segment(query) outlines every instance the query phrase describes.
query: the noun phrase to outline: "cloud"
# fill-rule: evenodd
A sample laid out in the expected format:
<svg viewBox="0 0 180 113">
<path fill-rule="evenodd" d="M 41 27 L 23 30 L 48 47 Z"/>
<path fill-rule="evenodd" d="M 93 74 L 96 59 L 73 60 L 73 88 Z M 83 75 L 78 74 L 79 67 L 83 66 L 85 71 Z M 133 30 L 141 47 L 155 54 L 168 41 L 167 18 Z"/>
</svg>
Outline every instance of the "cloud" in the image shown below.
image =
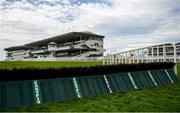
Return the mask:
<svg viewBox="0 0 180 113">
<path fill-rule="evenodd" d="M 149 1 L 145 0 L 12 0 L 2 0 L 0 3 L 0 53 L 3 59 L 5 57 L 5 53 L 3 49 L 10 46 L 14 46 L 42 39 L 61 34 L 66 32 L 75 31 L 90 31 L 101 34 L 106 36 L 105 41 L 105 47 L 107 50 L 107 52 L 114 52 L 121 51 L 127 48 L 137 48 L 137 47 L 150 45 L 155 43 L 159 43 L 171 41 L 179 41 L 180 29 L 180 0 L 153 0 Z"/>
</svg>

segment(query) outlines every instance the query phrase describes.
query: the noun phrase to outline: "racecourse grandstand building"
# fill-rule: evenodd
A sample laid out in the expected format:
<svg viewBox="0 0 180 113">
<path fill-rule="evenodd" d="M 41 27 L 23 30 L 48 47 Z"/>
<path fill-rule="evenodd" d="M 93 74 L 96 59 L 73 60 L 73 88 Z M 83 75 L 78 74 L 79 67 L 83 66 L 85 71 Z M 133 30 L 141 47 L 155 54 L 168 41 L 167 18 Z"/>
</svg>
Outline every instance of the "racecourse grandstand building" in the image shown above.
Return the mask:
<svg viewBox="0 0 180 113">
<path fill-rule="evenodd" d="M 20 60 L 37 59 L 56 58 L 67 58 L 65 57 L 71 58 L 75 57 L 78 58 L 82 58 L 87 57 L 85 58 L 98 57 L 102 57 L 105 50 L 103 47 L 103 40 L 104 36 L 98 35 L 91 32 L 72 32 L 68 33 L 45 39 L 29 43 L 20 46 L 8 47 L 10 48 L 5 48 L 5 51 L 7 51 L 6 60 Z"/>
</svg>

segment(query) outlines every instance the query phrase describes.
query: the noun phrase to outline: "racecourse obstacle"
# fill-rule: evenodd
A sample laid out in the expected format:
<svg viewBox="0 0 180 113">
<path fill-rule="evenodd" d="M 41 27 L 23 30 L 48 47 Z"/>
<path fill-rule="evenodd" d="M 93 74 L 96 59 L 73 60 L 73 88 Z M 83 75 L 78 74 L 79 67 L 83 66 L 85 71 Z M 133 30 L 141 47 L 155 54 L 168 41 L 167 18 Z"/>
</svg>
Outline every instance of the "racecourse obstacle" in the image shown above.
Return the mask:
<svg viewBox="0 0 180 113">
<path fill-rule="evenodd" d="M 139 89 L 144 88 L 153 87 L 165 84 L 174 83 L 178 81 L 176 76 L 172 69 L 175 63 L 151 63 L 149 64 L 126 64 L 106 66 L 86 67 L 69 68 L 57 69 L 24 69 L 0 70 L 1 75 L 0 84 L 0 109 L 12 108 L 21 105 L 25 105 L 40 104 L 48 102 L 69 100 L 75 98 L 81 98 L 89 96 L 94 96 L 101 95 L 109 93 L 123 92 L 134 89 Z"/>
</svg>

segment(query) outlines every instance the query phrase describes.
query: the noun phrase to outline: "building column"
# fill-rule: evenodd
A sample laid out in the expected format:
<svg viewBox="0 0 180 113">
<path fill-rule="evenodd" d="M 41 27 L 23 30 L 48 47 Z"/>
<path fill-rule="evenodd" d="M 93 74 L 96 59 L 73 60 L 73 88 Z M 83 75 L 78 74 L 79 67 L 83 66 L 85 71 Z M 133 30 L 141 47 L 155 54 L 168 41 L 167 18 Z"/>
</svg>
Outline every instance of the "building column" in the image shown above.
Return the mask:
<svg viewBox="0 0 180 113">
<path fill-rule="evenodd" d="M 166 48 L 164 43 L 163 46 L 163 62 L 166 62 Z"/>
<path fill-rule="evenodd" d="M 112 55 L 110 55 L 110 65 L 112 65 Z"/>
<path fill-rule="evenodd" d="M 126 51 L 125 56 L 125 64 L 128 64 L 128 58 L 127 60 L 128 56 Z"/>
<path fill-rule="evenodd" d="M 173 45 L 174 53 L 174 64 L 175 62 L 174 71 L 177 76 L 177 58 L 176 45 L 175 44 L 171 44 Z"/>
<path fill-rule="evenodd" d="M 135 51 L 133 51 L 133 64 L 135 64 Z"/>
<path fill-rule="evenodd" d="M 139 48 L 137 51 L 137 65 L 139 62 Z"/>
<path fill-rule="evenodd" d="M 149 56 L 149 48 L 145 48 L 147 49 L 147 56 L 146 63 L 149 63 L 149 59 L 150 61 Z"/>
<path fill-rule="evenodd" d="M 142 51 L 141 56 L 141 63 L 144 63 L 144 49 L 140 50 Z"/>
<path fill-rule="evenodd" d="M 156 59 L 157 57 L 157 62 L 159 62 L 159 46 L 157 46 L 157 56 Z"/>
<path fill-rule="evenodd" d="M 150 48 L 152 49 L 151 57 L 151 61 L 154 62 L 154 47 Z"/>
<path fill-rule="evenodd" d="M 121 64 L 123 64 L 123 54 L 121 54 Z"/>
<path fill-rule="evenodd" d="M 112 57 L 112 63 L 114 66 L 115 61 L 114 63 L 115 59 L 113 54 Z"/>
<path fill-rule="evenodd" d="M 113 55 L 114 61 L 115 66 L 116 64 L 116 59 L 117 61 L 116 55 L 117 54 Z"/>
<path fill-rule="evenodd" d="M 109 56 L 105 57 L 107 58 L 107 63 L 105 64 L 109 65 Z"/>
<path fill-rule="evenodd" d="M 120 54 L 118 54 L 118 64 L 120 64 L 120 60 L 121 58 Z"/>
<path fill-rule="evenodd" d="M 122 57 L 122 61 L 123 59 L 122 64 L 125 64 L 125 57 L 124 59 L 125 56 L 123 52 Z"/>
</svg>

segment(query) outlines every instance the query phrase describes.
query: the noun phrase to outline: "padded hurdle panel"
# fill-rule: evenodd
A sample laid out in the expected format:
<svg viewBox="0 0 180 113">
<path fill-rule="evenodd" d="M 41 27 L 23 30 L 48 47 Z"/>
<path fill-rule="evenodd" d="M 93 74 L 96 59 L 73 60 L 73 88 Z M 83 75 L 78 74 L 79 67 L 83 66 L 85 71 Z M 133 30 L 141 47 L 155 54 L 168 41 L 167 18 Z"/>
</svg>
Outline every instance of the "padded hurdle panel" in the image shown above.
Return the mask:
<svg viewBox="0 0 180 113">
<path fill-rule="evenodd" d="M 164 84 L 171 83 L 171 77 L 169 76 L 168 75 L 165 71 L 164 69 L 160 70 L 152 70 L 151 72 L 153 77 L 157 83 L 159 85 Z M 169 77 L 170 77 L 170 78 L 169 79 Z"/>
<path fill-rule="evenodd" d="M 108 93 L 123 92 L 134 89 L 138 89 L 158 86 L 164 84 L 174 83 L 178 81 L 178 79 L 172 69 L 153 69 L 155 70 L 136 71 L 126 72 L 107 74 L 94 75 L 84 76 L 80 76 L 68 77 L 52 79 L 29 80 L 17 81 L 12 81 L 0 82 L 0 109 L 3 109 L 15 107 L 21 105 L 27 105 L 38 104 L 55 101 L 62 101 L 71 99 L 76 98 L 80 98 L 90 96 L 94 96 L 106 94 Z"/>
<path fill-rule="evenodd" d="M 81 77 L 77 77 L 77 79 L 80 91 L 82 97 L 89 96 L 93 96 L 102 95 L 108 93 L 109 93 L 107 86 L 103 77 L 104 76 L 98 75 L 100 76 L 96 75 L 98 76 L 91 76 Z"/>
<path fill-rule="evenodd" d="M 133 85 L 130 80 L 127 73 L 118 73 L 114 74 L 111 74 L 107 75 L 107 78 L 110 84 L 111 89 L 112 87 L 112 92 L 124 92 L 131 89 L 134 89 Z"/>
<path fill-rule="evenodd" d="M 138 88 L 152 87 L 156 86 L 155 85 L 151 79 L 151 78 L 147 71 L 139 71 L 137 72 L 132 72 L 131 74 L 134 80 L 134 81 L 136 84 Z"/>
<path fill-rule="evenodd" d="M 32 105 L 34 103 L 33 90 L 33 86 L 31 81 L 17 81 L 15 82 L 1 82 L 0 85 L 0 109 L 10 108 L 18 105 Z"/>
<path fill-rule="evenodd" d="M 173 83 L 177 82 L 177 77 L 174 72 L 170 69 L 161 69 L 159 70 L 154 70 L 142 71 L 138 71 L 126 73 L 119 73 L 111 74 L 107 75 L 107 77 L 113 92 L 123 92 L 132 89 L 138 89 L 142 88 L 153 87 L 164 84 Z"/>
<path fill-rule="evenodd" d="M 42 95 L 42 99 L 43 103 L 46 102 L 54 101 L 63 100 L 61 101 L 65 100 L 68 100 L 76 97 L 76 95 L 73 83 L 72 78 L 59 78 L 57 79 L 50 79 L 42 80 L 38 81 L 40 82 L 40 88 Z"/>
</svg>

